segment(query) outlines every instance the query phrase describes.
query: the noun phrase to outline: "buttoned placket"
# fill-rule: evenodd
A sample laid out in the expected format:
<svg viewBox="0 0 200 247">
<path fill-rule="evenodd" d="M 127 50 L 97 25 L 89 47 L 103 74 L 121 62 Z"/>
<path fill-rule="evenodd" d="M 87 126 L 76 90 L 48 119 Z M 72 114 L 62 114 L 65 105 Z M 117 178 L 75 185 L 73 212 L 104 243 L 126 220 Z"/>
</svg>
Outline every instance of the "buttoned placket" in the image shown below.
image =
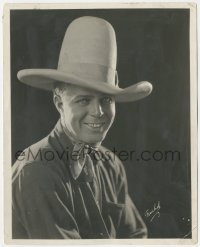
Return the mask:
<svg viewBox="0 0 200 247">
<path fill-rule="evenodd" d="M 99 174 L 99 166 L 98 157 L 95 156 L 95 154 L 91 154 L 90 156 L 93 162 L 93 166 L 94 176 L 93 181 L 89 183 L 96 203 L 100 211 L 102 210 L 102 201 L 101 186 Z"/>
</svg>

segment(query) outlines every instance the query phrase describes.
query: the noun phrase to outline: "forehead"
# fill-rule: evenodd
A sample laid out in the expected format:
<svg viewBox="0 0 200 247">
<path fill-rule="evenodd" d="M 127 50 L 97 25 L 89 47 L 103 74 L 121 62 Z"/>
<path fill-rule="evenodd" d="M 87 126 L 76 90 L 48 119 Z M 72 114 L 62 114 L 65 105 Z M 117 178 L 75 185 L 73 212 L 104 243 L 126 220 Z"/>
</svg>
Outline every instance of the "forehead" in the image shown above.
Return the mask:
<svg viewBox="0 0 200 247">
<path fill-rule="evenodd" d="M 65 95 L 71 97 L 82 96 L 86 96 L 101 97 L 106 95 L 108 94 L 103 93 L 90 89 L 74 85 L 68 84 L 65 89 L 64 92 Z"/>
</svg>

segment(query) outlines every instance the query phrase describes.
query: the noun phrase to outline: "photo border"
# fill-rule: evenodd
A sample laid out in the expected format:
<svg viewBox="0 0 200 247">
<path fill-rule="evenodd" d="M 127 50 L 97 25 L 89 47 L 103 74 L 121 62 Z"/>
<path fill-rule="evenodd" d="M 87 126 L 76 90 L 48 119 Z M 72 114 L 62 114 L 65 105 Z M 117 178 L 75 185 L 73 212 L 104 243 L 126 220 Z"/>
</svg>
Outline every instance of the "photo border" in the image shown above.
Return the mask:
<svg viewBox="0 0 200 247">
<path fill-rule="evenodd" d="M 28 244 L 35 245 L 33 244 L 48 245 L 67 245 L 65 244 L 73 245 L 82 244 L 86 245 L 91 244 L 112 244 L 116 245 L 121 244 L 139 244 L 151 245 L 164 244 L 195 244 L 197 241 L 197 48 L 196 3 L 162 3 L 66 3 L 62 4 L 56 3 L 26 3 L 22 4 L 18 3 L 14 4 L 5 4 L 4 8 L 3 25 L 3 49 L 4 53 L 3 55 L 4 75 L 3 79 L 4 83 L 4 113 L 4 175 L 4 240 L 6 244 Z M 139 8 L 156 9 L 169 8 L 183 9 L 185 8 L 190 9 L 190 115 L 191 153 L 191 191 L 192 213 L 192 239 L 163 239 L 111 239 L 96 239 L 74 240 L 44 240 L 40 239 L 36 240 L 17 240 L 11 238 L 12 220 L 11 218 L 12 214 L 12 207 L 11 203 L 12 199 L 11 194 L 11 163 L 12 165 L 11 156 L 11 93 L 10 58 L 10 10 L 27 9 L 99 9 L 99 8 L 103 9 L 116 8 L 132 8 L 136 9 Z"/>
</svg>

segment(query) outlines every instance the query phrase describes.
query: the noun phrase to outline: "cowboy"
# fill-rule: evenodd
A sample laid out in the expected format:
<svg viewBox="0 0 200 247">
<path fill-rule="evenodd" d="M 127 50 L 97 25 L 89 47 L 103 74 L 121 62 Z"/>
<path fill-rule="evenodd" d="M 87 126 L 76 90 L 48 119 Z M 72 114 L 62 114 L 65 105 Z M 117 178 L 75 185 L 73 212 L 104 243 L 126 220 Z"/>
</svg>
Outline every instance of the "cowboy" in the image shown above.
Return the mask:
<svg viewBox="0 0 200 247">
<path fill-rule="evenodd" d="M 13 239 L 88 239 L 111 238 L 147 238 L 147 230 L 139 214 L 128 193 L 127 181 L 125 171 L 121 162 L 112 152 L 105 148 L 101 144 L 114 120 L 115 114 L 115 102 L 128 102 L 141 99 L 150 94 L 152 87 L 149 82 L 140 82 L 124 89 L 119 87 L 116 66 L 117 51 L 115 33 L 113 27 L 106 21 L 100 18 L 84 16 L 74 20 L 67 29 L 62 45 L 57 69 L 26 69 L 18 72 L 18 79 L 27 85 L 42 89 L 53 91 L 54 103 L 60 114 L 60 118 L 51 133 L 45 138 L 23 151 L 21 158 L 16 161 L 13 167 L 13 215 L 12 219 L 13 233 Z"/>
</svg>

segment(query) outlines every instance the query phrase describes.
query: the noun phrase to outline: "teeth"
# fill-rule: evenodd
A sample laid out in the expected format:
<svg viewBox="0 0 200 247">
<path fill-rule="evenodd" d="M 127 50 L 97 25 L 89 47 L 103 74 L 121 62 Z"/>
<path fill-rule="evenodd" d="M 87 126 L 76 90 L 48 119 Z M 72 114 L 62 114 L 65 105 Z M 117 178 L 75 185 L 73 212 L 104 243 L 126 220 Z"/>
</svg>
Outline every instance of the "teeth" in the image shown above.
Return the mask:
<svg viewBox="0 0 200 247">
<path fill-rule="evenodd" d="M 100 123 L 102 124 L 98 124 L 88 123 L 88 126 L 95 128 L 98 128 L 102 126 L 104 124 Z"/>
</svg>

